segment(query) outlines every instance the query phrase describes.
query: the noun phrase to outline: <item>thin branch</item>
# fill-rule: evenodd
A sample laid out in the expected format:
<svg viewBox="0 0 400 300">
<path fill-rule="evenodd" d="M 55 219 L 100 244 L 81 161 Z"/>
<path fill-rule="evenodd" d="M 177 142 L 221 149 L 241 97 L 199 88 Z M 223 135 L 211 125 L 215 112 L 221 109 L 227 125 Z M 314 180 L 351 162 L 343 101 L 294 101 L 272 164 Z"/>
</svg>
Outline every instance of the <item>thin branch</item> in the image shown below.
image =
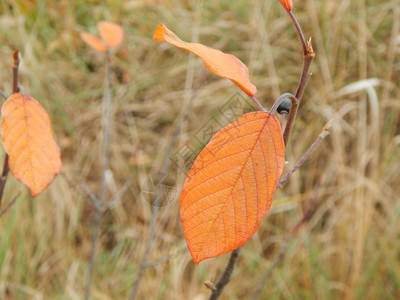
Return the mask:
<svg viewBox="0 0 400 300">
<path fill-rule="evenodd" d="M 146 247 L 139 268 L 129 299 L 134 300 L 136 297 L 141 280 L 142 279 L 144 270 L 148 267 L 147 262 L 151 247 L 154 233 L 156 220 L 158 215 L 161 197 L 161 191 L 163 180 L 159 180 L 161 181 L 157 185 L 157 189 L 156 193 L 155 200 L 152 207 L 152 213 L 149 227 L 149 231 L 147 236 Z M 171 154 L 174 147 L 178 139 L 183 127 L 185 121 L 191 110 L 194 100 L 197 96 L 198 90 L 200 85 L 204 80 L 205 76 L 201 76 L 200 80 L 197 81 L 197 86 L 193 89 L 192 95 L 186 108 L 179 121 L 179 123 L 175 131 L 168 148 L 165 156 L 161 171 L 161 174 L 166 174 L 170 161 Z"/>
<path fill-rule="evenodd" d="M 318 147 L 326 136 L 329 135 L 329 130 L 331 126 L 332 122 L 332 120 L 330 120 L 324 127 L 322 131 L 314 142 L 298 161 L 292 169 L 284 176 L 280 179 L 278 183 L 277 188 L 281 188 L 282 186 L 294 172 L 302 166 L 302 165 Z"/>
<path fill-rule="evenodd" d="M 19 197 L 20 196 L 19 194 L 15 196 L 12 200 L 5 208 L 0 211 L 0 217 L 10 209 L 15 203 Z"/>
<path fill-rule="evenodd" d="M 66 172 L 61 171 L 60 175 L 65 179 L 70 188 L 74 191 L 81 197 L 85 200 L 87 204 L 94 207 L 94 203 L 86 191 L 83 191 L 76 187 L 78 186 L 73 182 L 69 178 L 65 173 Z M 81 187 L 82 189 L 82 184 Z"/>
<path fill-rule="evenodd" d="M 256 98 L 257 97 L 254 96 L 250 97 L 255 104 L 260 110 L 261 111 L 266 112 L 265 108 L 264 108 Z"/>
<path fill-rule="evenodd" d="M 110 146 L 111 124 L 112 120 L 111 119 L 111 112 L 112 98 L 111 91 L 112 79 L 111 58 L 109 50 L 108 50 L 105 61 L 106 73 L 106 86 L 104 98 L 104 107 L 105 111 L 104 112 L 105 116 L 104 133 L 104 145 L 102 161 L 103 166 L 102 167 L 102 176 L 101 181 L 100 192 L 98 198 L 101 205 L 104 202 L 106 190 L 106 178 L 108 169 L 109 159 Z"/>
<path fill-rule="evenodd" d="M 110 200 L 102 207 L 102 211 L 104 212 L 111 208 L 117 201 L 121 199 L 123 195 L 132 183 L 132 179 L 128 179 L 120 189 L 114 197 Z"/>
<path fill-rule="evenodd" d="M 7 176 L 9 172 L 9 168 L 8 159 L 9 158 L 7 153 L 5 153 L 3 164 L 3 168 L 2 173 L 0 179 L 0 208 L 1 206 L 2 200 L 4 193 L 6 183 L 7 179 Z"/>
<path fill-rule="evenodd" d="M 179 249 L 176 253 L 166 257 L 159 259 L 151 261 L 149 261 L 145 262 L 145 266 L 146 268 L 151 267 L 168 262 L 172 259 L 178 256 L 187 250 L 187 249 L 186 245 L 184 248 Z"/>
<path fill-rule="evenodd" d="M 95 216 L 93 225 L 93 229 L 91 241 L 91 247 L 89 259 L 88 264 L 88 271 L 87 282 L 85 290 L 85 297 L 84 299 L 88 300 L 90 296 L 90 290 L 93 277 L 94 260 L 97 247 L 97 241 L 99 237 L 100 229 L 100 224 L 102 212 L 100 208 L 100 207 L 95 206 Z"/>
<path fill-rule="evenodd" d="M 91 206 L 95 207 L 98 200 L 96 196 L 90 189 L 86 184 L 85 182 L 81 181 L 79 183 L 80 186 L 83 190 L 87 196 L 87 197 L 84 198 L 91 200 L 91 202 L 89 202 Z"/>
<path fill-rule="evenodd" d="M 104 137 L 102 161 L 102 174 L 99 194 L 95 203 L 95 218 L 94 220 L 90 255 L 88 263 L 88 273 L 84 299 L 88 300 L 90 296 L 90 291 L 93 275 L 94 260 L 100 231 L 100 223 L 103 210 L 103 205 L 106 193 L 106 178 L 108 169 L 109 157 L 111 125 L 111 108 L 112 100 L 111 89 L 112 81 L 111 58 L 110 52 L 108 49 L 105 57 L 106 79 L 106 84 L 104 98 L 103 97 L 105 119 L 104 128 Z"/>
<path fill-rule="evenodd" d="M 6 152 L 4 157 L 3 164 L 3 168 L 0 179 L 0 208 L 1 206 L 2 200 L 7 179 L 7 176 L 9 172 L 9 158 L 7 153 Z M 13 72 L 13 93 L 17 93 L 19 91 L 18 84 L 18 72 L 20 60 L 19 55 L 19 50 L 16 50 L 13 55 L 13 64 L 12 68 Z"/>
<path fill-rule="evenodd" d="M 8 98 L 2 90 L 0 90 L 0 94 L 4 99 L 5 100 L 9 99 Z"/>
<path fill-rule="evenodd" d="M 295 96 L 298 100 L 297 105 L 292 106 L 290 110 L 286 127 L 283 135 L 285 146 L 287 145 L 292 127 L 297 114 L 298 108 L 306 87 L 308 80 L 311 75 L 310 70 L 312 62 L 315 56 L 310 39 L 307 43 L 306 52 L 304 56 L 303 70 L 300 79 Z"/>
<path fill-rule="evenodd" d="M 20 52 L 18 48 L 13 54 L 13 68 L 12 66 L 13 72 L 13 93 L 17 93 L 19 92 L 18 73 L 20 61 Z"/>
<path fill-rule="evenodd" d="M 218 281 L 216 285 L 211 287 L 212 293 L 209 299 L 210 300 L 214 300 L 218 299 L 222 292 L 225 286 L 226 286 L 230 279 L 234 268 L 237 262 L 239 255 L 240 251 L 240 247 L 231 252 L 231 255 L 228 263 L 223 273 Z"/>
<path fill-rule="evenodd" d="M 288 13 L 295 27 L 301 43 L 303 49 L 303 53 L 306 57 L 307 53 L 307 44 L 302 30 L 299 23 L 298 22 L 294 15 L 292 10 L 291 9 Z"/>
<path fill-rule="evenodd" d="M 298 100 L 298 104 L 290 110 L 288 119 L 286 127 L 283 135 L 285 146 L 287 145 L 292 127 L 297 114 L 298 107 L 303 95 L 306 86 L 309 78 L 311 75 L 310 70 L 312 62 L 315 56 L 311 43 L 311 39 L 306 42 L 304 35 L 300 26 L 291 9 L 288 13 L 295 27 L 301 43 L 303 51 L 303 57 L 304 61 L 303 65 L 303 69 L 295 95 Z"/>
</svg>

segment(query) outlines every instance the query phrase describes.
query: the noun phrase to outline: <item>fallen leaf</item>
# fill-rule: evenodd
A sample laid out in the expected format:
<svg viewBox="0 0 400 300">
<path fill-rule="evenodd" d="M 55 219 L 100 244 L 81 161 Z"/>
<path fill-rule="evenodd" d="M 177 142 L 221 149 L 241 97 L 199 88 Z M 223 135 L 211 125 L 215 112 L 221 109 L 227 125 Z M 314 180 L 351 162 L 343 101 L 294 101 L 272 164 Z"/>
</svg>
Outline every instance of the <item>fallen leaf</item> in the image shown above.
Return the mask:
<svg viewBox="0 0 400 300">
<path fill-rule="evenodd" d="M 2 119 L 1 126 L 2 143 L 5 150 L 9 156 L 9 167 L 11 172 L 16 179 L 28 186 L 33 197 L 41 193 L 52 181 L 59 172 L 61 168 L 60 150 L 55 141 L 49 117 L 38 101 L 27 95 L 16 93 L 11 96 L 3 105 L 1 112 Z"/>
<path fill-rule="evenodd" d="M 247 94 L 250 96 L 254 96 L 257 91 L 256 87 L 250 82 L 248 69 L 245 64 L 233 55 L 224 53 L 222 51 L 208 47 L 198 43 L 192 43 L 184 42 L 171 31 L 163 24 L 160 24 L 155 31 L 152 38 L 156 41 L 167 42 L 175 46 L 186 50 L 200 57 L 209 70 L 210 70 L 217 75 L 229 79 L 242 89 Z"/>
<path fill-rule="evenodd" d="M 118 45 L 123 41 L 124 35 L 123 29 L 118 25 L 114 23 L 103 21 L 104 22 L 99 22 L 97 25 L 100 35 L 103 40 L 109 48 L 112 48 Z"/>
<path fill-rule="evenodd" d="M 91 47 L 95 50 L 103 53 L 106 52 L 106 49 L 102 42 L 95 36 L 92 34 L 85 32 L 81 32 L 80 35 L 84 42 L 85 42 Z"/>
<path fill-rule="evenodd" d="M 189 173 L 184 185 L 180 200 L 180 213 L 184 234 L 190 252 L 195 264 L 205 259 L 229 252 L 243 245 L 255 233 L 270 207 L 276 187 L 284 166 L 284 156 L 285 148 L 279 123 L 274 115 L 264 112 L 254 112 L 243 115 L 235 122 L 228 125 L 215 134 L 209 143 L 198 156 Z"/>
</svg>

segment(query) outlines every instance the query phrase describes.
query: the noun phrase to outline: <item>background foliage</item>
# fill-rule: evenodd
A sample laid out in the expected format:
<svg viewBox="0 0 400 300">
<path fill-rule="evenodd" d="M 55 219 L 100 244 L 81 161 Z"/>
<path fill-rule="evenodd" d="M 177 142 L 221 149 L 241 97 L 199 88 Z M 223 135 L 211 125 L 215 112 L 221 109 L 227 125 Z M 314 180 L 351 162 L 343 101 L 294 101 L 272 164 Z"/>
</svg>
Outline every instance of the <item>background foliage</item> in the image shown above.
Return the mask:
<svg viewBox="0 0 400 300">
<path fill-rule="evenodd" d="M 103 217 L 102 234 L 97 254 L 92 299 L 125 299 L 129 293 L 143 252 L 152 208 L 141 196 L 141 188 L 149 175 L 160 170 L 166 150 L 199 78 L 204 76 L 178 144 L 183 145 L 239 90 L 231 82 L 204 71 L 201 61 L 184 52 L 152 41 L 152 32 L 162 22 L 186 41 L 195 40 L 235 55 L 245 62 L 258 89 L 258 99 L 268 108 L 281 93 L 295 91 L 301 67 L 301 51 L 295 31 L 279 1 L 246 0 L 190 1 L 141 0 L 79 1 L 47 1 L 3 0 L 0 5 L 0 88 L 10 95 L 12 52 L 19 47 L 23 59 L 19 75 L 25 92 L 37 98 L 50 114 L 63 157 L 63 172 L 78 185 L 77 172 L 93 191 L 98 191 L 101 166 L 98 162 L 102 137 L 100 132 L 104 73 L 100 56 L 86 46 L 79 37 L 79 31 L 94 31 L 97 21 L 106 20 L 118 23 L 125 29 L 124 53 L 118 53 L 115 65 L 112 141 L 110 162 L 112 167 L 108 182 L 110 193 L 115 193 L 128 177 L 135 182 L 113 209 Z M 288 170 L 316 138 L 325 123 L 333 117 L 334 121 L 330 135 L 302 168 L 276 194 L 272 209 L 257 232 L 244 247 L 232 280 L 222 299 L 244 299 L 252 292 L 311 201 L 316 198 L 317 204 L 311 216 L 290 243 L 287 253 L 264 288 L 262 299 L 400 299 L 400 159 L 400 9 L 397 0 L 308 0 L 295 2 L 295 13 L 307 37 L 312 36 L 316 54 L 311 77 L 287 152 Z M 42 195 L 32 201 L 26 189 L 9 178 L 4 201 L 9 202 L 20 190 L 23 194 L 12 209 L 0 219 L 0 298 L 21 299 L 81 299 L 85 287 L 93 211 L 61 174 Z M 147 269 L 140 287 L 140 299 L 206 299 L 210 292 L 201 283 L 218 278 L 230 255 L 208 260 L 195 267 L 185 247 L 179 217 L 178 195 L 172 204 L 161 208 L 150 258 L 157 259 L 178 253 L 170 262 Z M 180 190 L 186 174 L 171 166 L 169 173 Z"/>
</svg>

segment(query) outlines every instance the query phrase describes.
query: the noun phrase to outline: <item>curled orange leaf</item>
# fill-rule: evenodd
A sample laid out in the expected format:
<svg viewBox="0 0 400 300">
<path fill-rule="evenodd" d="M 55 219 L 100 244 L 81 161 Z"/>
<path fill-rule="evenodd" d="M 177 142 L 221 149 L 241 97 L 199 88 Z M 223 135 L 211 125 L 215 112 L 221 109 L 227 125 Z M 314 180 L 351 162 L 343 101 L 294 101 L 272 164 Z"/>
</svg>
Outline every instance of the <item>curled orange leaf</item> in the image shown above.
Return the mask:
<svg viewBox="0 0 400 300">
<path fill-rule="evenodd" d="M 152 38 L 156 41 L 167 42 L 175 46 L 186 50 L 200 57 L 206 66 L 214 73 L 219 76 L 229 79 L 242 89 L 247 94 L 250 96 L 254 96 L 257 91 L 256 87 L 250 82 L 248 69 L 244 63 L 234 56 L 229 54 L 224 53 L 219 50 L 208 47 L 198 43 L 192 43 L 184 42 L 165 26 L 164 24 L 160 24 L 155 31 Z"/>
<path fill-rule="evenodd" d="M 293 8 L 293 1 L 291 0 L 279 0 L 280 2 L 284 7 L 287 11 L 291 11 Z"/>
<path fill-rule="evenodd" d="M 92 34 L 85 32 L 81 32 L 80 35 L 84 42 L 86 43 L 95 50 L 103 53 L 106 52 L 106 49 L 102 42 L 95 36 Z"/>
<path fill-rule="evenodd" d="M 123 29 L 118 25 L 114 23 L 103 21 L 104 22 L 99 22 L 97 25 L 100 35 L 103 40 L 109 48 L 112 48 L 118 45 L 123 41 L 124 35 Z"/>
<path fill-rule="evenodd" d="M 217 133 L 198 156 L 189 173 L 184 185 L 180 200 L 180 213 L 184 234 L 190 252 L 195 263 L 233 250 L 245 244 L 258 228 L 260 223 L 269 210 L 276 187 L 284 166 L 284 156 L 285 148 L 279 123 L 274 115 L 264 112 L 252 112 L 240 117 L 237 121 L 226 126 Z"/>
<path fill-rule="evenodd" d="M 1 126 L 2 143 L 5 150 L 9 156 L 9 164 L 10 170 L 14 177 L 30 188 L 32 196 L 36 196 L 42 192 L 51 182 L 61 169 L 61 165 L 60 150 L 55 141 L 49 117 L 38 101 L 27 95 L 16 93 L 11 96 L 4 104 L 1 110 L 2 121 Z"/>
</svg>

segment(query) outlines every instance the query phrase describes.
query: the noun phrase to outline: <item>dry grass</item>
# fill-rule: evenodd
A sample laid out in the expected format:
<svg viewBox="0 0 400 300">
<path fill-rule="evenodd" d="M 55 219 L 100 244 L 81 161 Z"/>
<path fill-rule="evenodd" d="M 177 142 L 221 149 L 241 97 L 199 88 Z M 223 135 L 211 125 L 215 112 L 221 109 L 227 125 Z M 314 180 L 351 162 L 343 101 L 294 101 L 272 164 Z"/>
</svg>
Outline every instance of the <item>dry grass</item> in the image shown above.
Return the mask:
<svg viewBox="0 0 400 300">
<path fill-rule="evenodd" d="M 152 30 L 161 22 L 187 41 L 198 38 L 201 43 L 235 54 L 249 66 L 252 80 L 259 89 L 258 98 L 268 108 L 281 93 L 295 91 L 301 67 L 301 53 L 298 40 L 287 16 L 277 1 L 183 1 L 145 0 L 111 1 L 101 5 L 95 1 L 46 1 L 4 0 L 0 6 L 1 43 L 0 48 L 0 87 L 9 95 L 11 87 L 11 57 L 13 50 L 20 48 L 22 53 L 21 82 L 25 91 L 41 101 L 50 113 L 63 156 L 63 172 L 78 184 L 74 171 L 76 167 L 83 179 L 94 191 L 98 191 L 101 166 L 98 161 L 101 148 L 101 100 L 104 75 L 100 57 L 83 44 L 79 37 L 80 30 L 95 30 L 96 22 L 107 19 L 121 24 L 126 32 L 125 48 L 129 56 L 116 58 L 115 67 L 117 75 L 114 92 L 110 191 L 113 195 L 128 177 L 135 182 L 116 206 L 104 216 L 92 290 L 92 299 L 125 299 L 129 293 L 143 252 L 152 207 L 141 197 L 141 187 L 150 174 L 160 169 L 169 142 L 192 93 L 192 88 L 202 75 L 204 68 L 199 60 L 178 49 L 151 41 Z M 326 122 L 333 117 L 334 121 L 330 135 L 312 157 L 276 195 L 273 208 L 255 235 L 244 247 L 237 267 L 222 299 L 246 299 L 254 289 L 312 198 L 317 197 L 318 201 L 311 217 L 291 242 L 285 256 L 265 286 L 261 299 L 400 299 L 400 293 L 400 8 L 397 0 L 308 0 L 295 2 L 295 12 L 307 37 L 312 36 L 317 55 L 313 67 L 313 74 L 302 104 L 287 153 L 290 168 L 315 139 Z M 0 299 L 81 299 L 85 288 L 93 211 L 61 175 L 49 188 L 36 199 L 30 199 L 25 189 L 12 179 L 7 183 L 5 201 L 10 201 L 18 191 L 24 192 L 17 203 L 0 221 Z M 207 299 L 209 292 L 203 285 L 204 281 L 218 278 L 228 258 L 228 254 L 194 266 L 187 251 L 168 262 L 146 270 L 139 292 L 140 299 Z M 193 135 L 239 90 L 229 82 L 206 72 L 206 81 L 201 86 L 179 141 L 179 147 L 188 142 L 194 147 Z M 175 253 L 185 246 L 179 219 L 178 195 L 174 202 L 160 210 L 150 259 L 162 258 Z M 180 189 L 185 175 L 172 166 L 169 173 Z"/>
</svg>

